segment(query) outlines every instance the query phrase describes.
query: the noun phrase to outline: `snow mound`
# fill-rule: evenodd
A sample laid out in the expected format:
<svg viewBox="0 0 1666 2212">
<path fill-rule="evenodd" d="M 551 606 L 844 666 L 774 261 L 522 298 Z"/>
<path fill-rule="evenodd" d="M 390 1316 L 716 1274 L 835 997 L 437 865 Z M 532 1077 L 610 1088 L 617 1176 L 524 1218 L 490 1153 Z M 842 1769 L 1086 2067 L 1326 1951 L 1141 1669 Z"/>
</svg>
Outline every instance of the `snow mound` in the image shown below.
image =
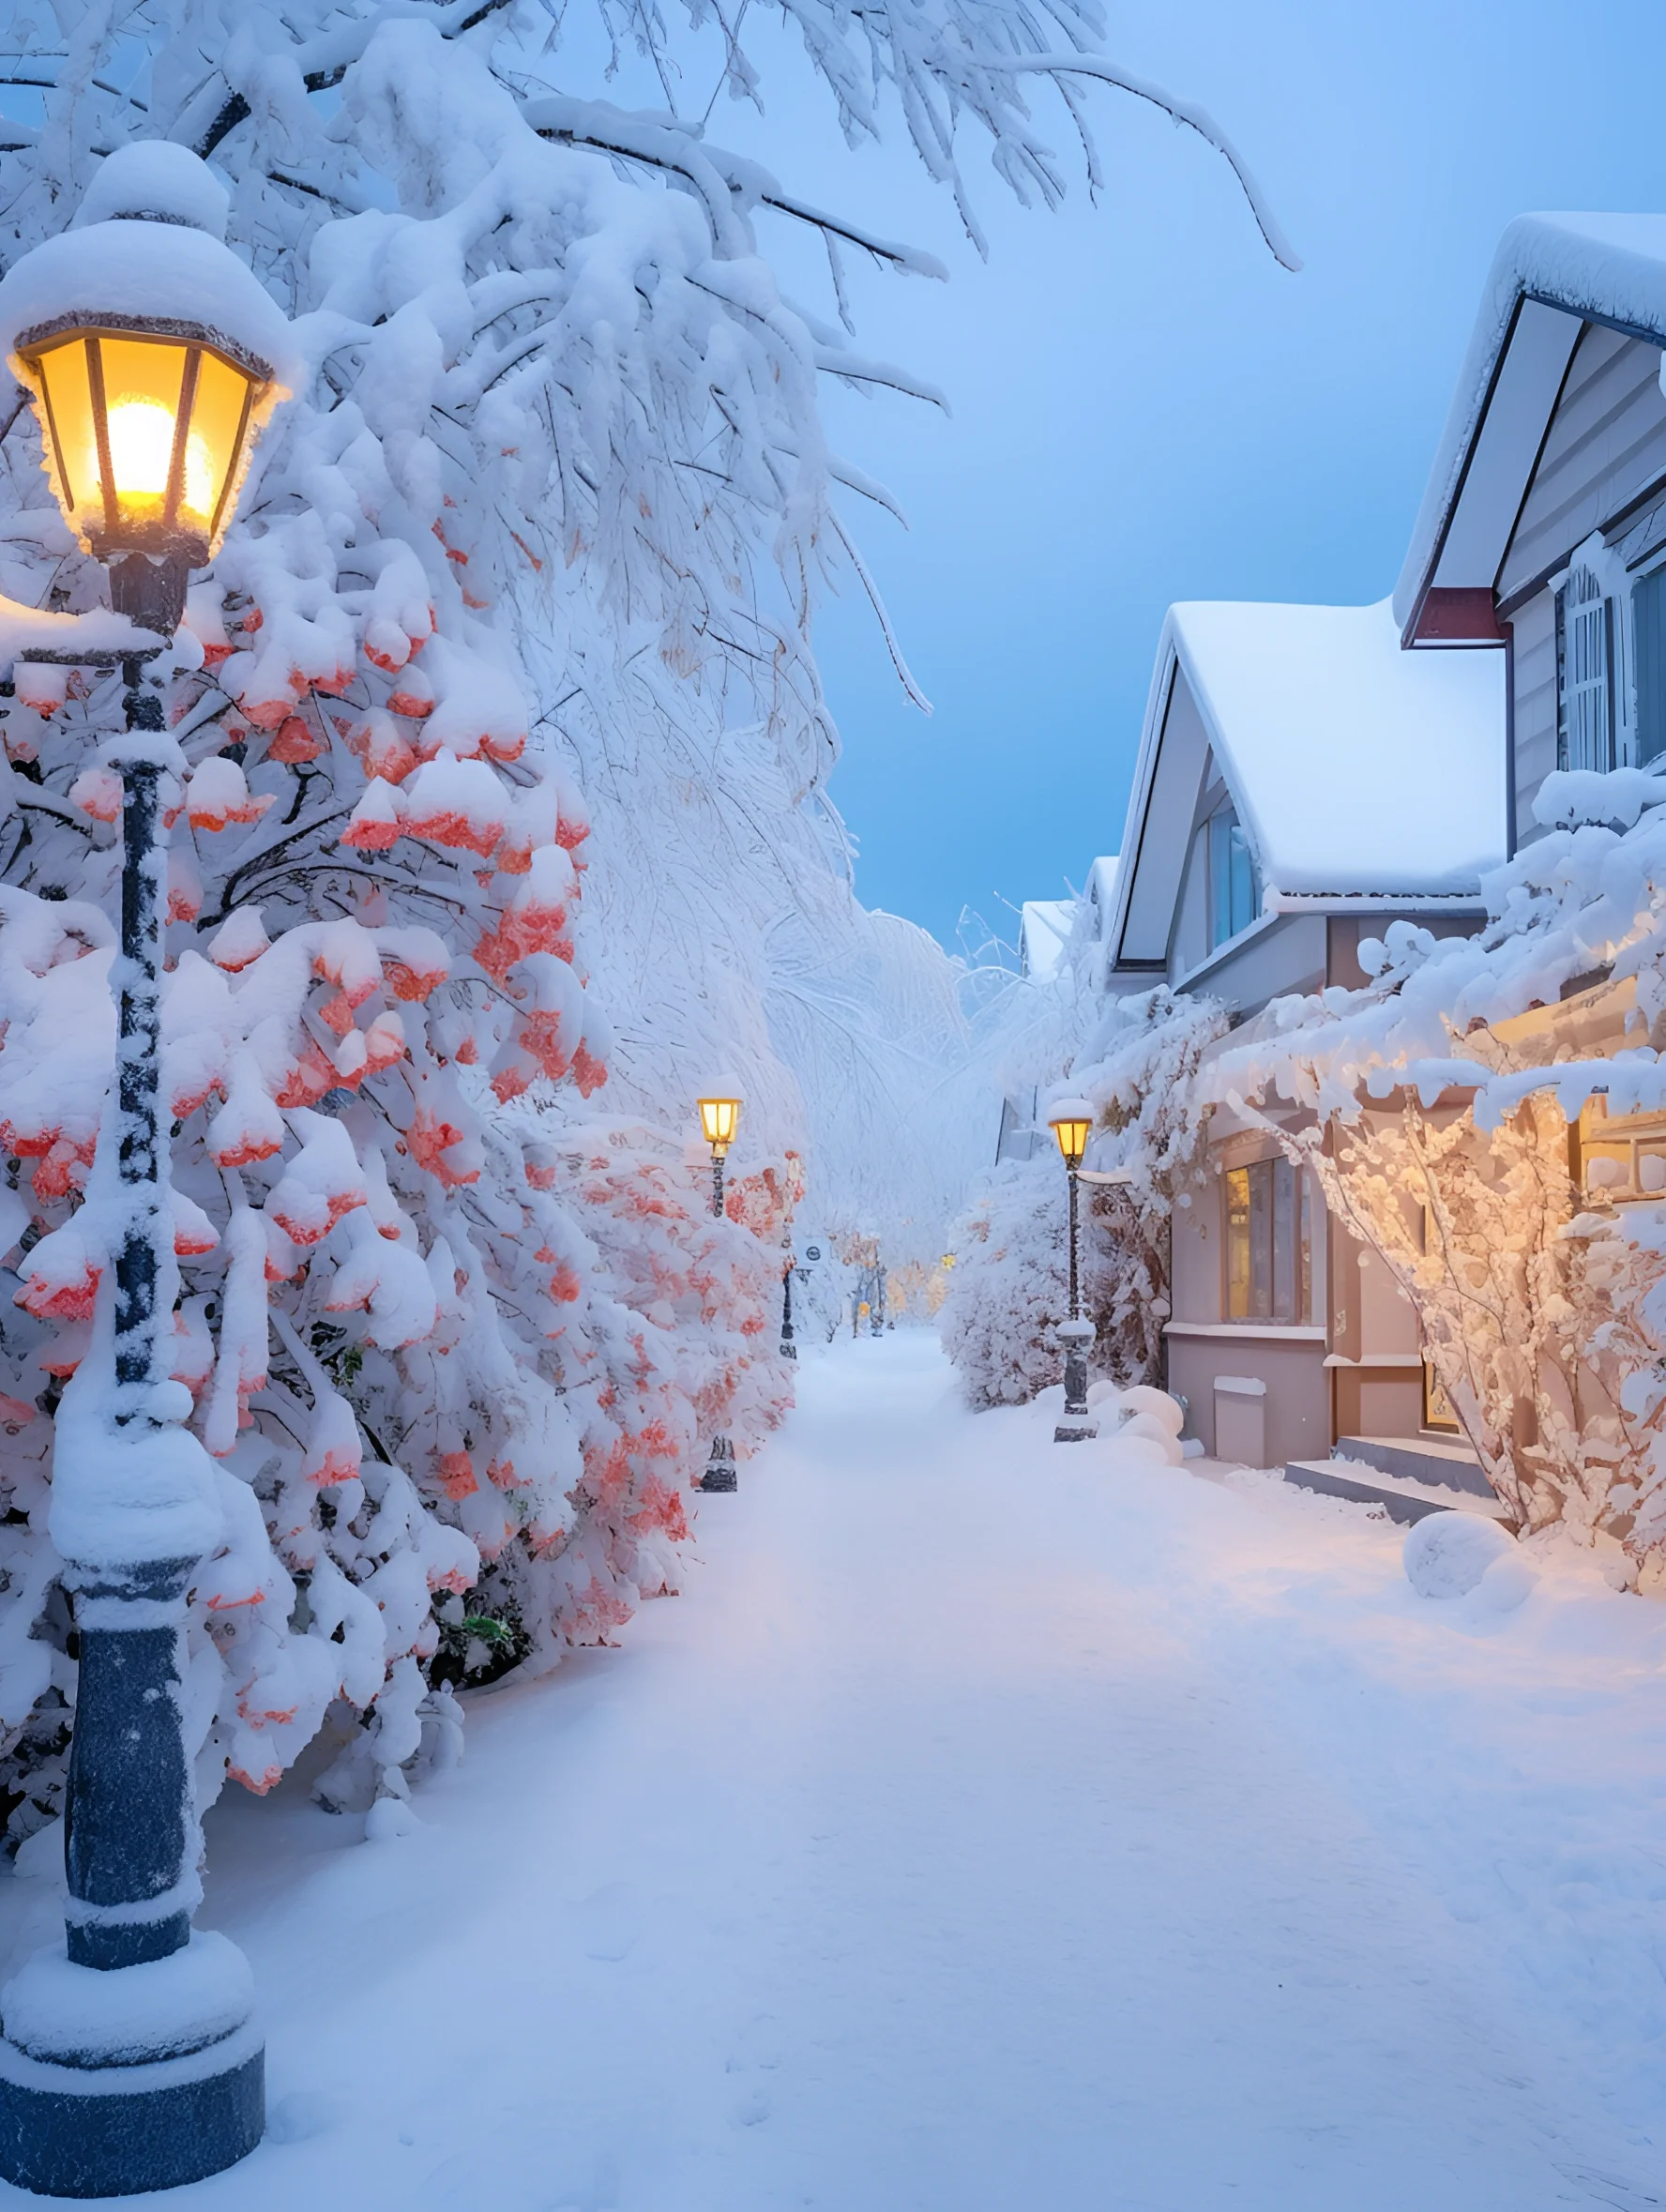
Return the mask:
<svg viewBox="0 0 1666 2212">
<path fill-rule="evenodd" d="M 1406 1538 L 1402 1554 L 1406 1576 L 1420 1597 L 1448 1600 L 1474 1591 L 1493 1565 L 1512 1553 L 1513 1541 L 1496 1523 L 1479 1515 L 1459 1511 L 1441 1511 L 1416 1523 Z"/>
<path fill-rule="evenodd" d="M 119 145 L 104 158 L 84 192 L 71 227 L 116 220 L 148 219 L 191 227 L 224 241 L 229 212 L 229 195 L 205 163 L 187 147 L 165 140 L 145 140 Z"/>
<path fill-rule="evenodd" d="M 423 1824 L 406 1802 L 395 1796 L 383 1796 L 373 1801 L 365 1817 L 365 1840 L 370 1842 L 388 1842 L 417 1832 Z"/>
<path fill-rule="evenodd" d="M 1180 1438 L 1185 1414 L 1176 1400 L 1159 1389 L 1140 1384 L 1122 1388 L 1104 1381 L 1090 1387 L 1087 1403 L 1098 1419 L 1100 1436 L 1113 1438 L 1119 1446 L 1140 1444 L 1147 1447 L 1138 1455 L 1158 1464 L 1180 1465 L 1184 1457 Z"/>
</svg>

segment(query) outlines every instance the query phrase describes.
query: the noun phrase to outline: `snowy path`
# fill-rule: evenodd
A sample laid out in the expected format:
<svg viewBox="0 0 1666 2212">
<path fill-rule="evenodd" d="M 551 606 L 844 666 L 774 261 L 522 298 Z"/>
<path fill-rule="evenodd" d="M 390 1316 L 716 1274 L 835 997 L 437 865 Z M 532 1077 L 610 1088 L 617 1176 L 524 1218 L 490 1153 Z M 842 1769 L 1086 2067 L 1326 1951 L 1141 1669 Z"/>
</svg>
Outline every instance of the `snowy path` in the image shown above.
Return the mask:
<svg viewBox="0 0 1666 2212">
<path fill-rule="evenodd" d="M 1372 1813 L 1369 1736 L 1387 1693 L 1297 1629 L 1265 1667 L 1244 1657 L 1289 1610 L 1277 1556 L 1310 1528 L 1328 1560 L 1310 1593 L 1347 1580 L 1390 1592 L 1394 1539 L 1350 1511 L 1291 1513 L 1176 1472 L 1117 1467 L 1110 1446 L 1057 1455 L 1028 1416 L 962 1417 L 933 1344 L 903 1334 L 806 1363 L 799 1414 L 731 1499 L 706 1501 L 689 1595 L 645 1608 L 619 1651 L 583 1655 L 553 1680 L 477 1702 L 466 1764 L 420 1796 L 421 1832 L 377 1845 L 305 1803 L 231 1801 L 215 1818 L 208 1919 L 246 1943 L 268 2007 L 272 2100 L 292 2139 L 172 2202 L 219 2210 L 590 2212 L 1509 2212 L 1651 2204 L 1666 2162 L 1621 2128 L 1556 2044 L 1564 2014 L 1527 2004 L 1492 1921 L 1439 1896 L 1440 1804 L 1462 1800 L 1464 1775 L 1401 1760 L 1383 1803 L 1423 1788 L 1431 1828 Z M 5 1900 L 17 1944 L 51 1931 L 45 1886 L 19 1881 Z M 1358 1706 L 1335 1725 L 1339 1682 Z"/>
</svg>

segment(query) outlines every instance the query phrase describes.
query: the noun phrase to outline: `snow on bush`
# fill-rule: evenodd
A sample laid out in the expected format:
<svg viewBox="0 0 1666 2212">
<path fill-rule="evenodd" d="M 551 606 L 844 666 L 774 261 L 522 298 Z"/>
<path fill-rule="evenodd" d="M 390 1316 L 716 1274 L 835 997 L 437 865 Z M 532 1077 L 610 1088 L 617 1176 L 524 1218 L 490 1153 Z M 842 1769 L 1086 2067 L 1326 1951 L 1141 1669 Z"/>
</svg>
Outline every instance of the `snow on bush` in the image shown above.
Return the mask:
<svg viewBox="0 0 1666 2212">
<path fill-rule="evenodd" d="M 974 1407 L 1026 1401 L 1061 1377 L 1063 1355 L 1055 1331 L 1068 1312 L 1067 1186 L 1064 1170 L 1056 1158 L 999 1164 L 988 1176 L 982 1195 L 957 1229 L 955 1269 L 939 1317 L 943 1343 L 959 1372 L 962 1392 Z M 1099 1274 L 1095 1257 L 1083 1272 L 1083 1305 L 1094 1312 Z"/>
<path fill-rule="evenodd" d="M 1446 1600 L 1467 1594 L 1480 1583 L 1494 1563 L 1512 1554 L 1514 1547 L 1509 1537 L 1496 1523 L 1479 1514 L 1459 1511 L 1437 1511 L 1416 1522 L 1405 1538 L 1401 1554 L 1407 1578 L 1421 1598 Z"/>
</svg>

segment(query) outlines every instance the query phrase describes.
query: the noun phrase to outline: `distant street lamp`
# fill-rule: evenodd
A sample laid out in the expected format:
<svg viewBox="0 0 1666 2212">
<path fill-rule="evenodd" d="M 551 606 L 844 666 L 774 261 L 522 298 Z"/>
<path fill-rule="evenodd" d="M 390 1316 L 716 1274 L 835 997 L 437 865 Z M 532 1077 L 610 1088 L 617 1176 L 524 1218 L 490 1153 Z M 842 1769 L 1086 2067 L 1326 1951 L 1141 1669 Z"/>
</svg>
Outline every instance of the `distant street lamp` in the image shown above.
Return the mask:
<svg viewBox="0 0 1666 2212">
<path fill-rule="evenodd" d="M 795 1257 L 790 1234 L 783 1234 L 783 1248 L 784 1253 L 782 1318 L 780 1355 L 783 1359 L 796 1362 L 797 1355 L 792 1314 L 792 1281 L 795 1265 Z"/>
<path fill-rule="evenodd" d="M 222 2171 L 253 2148 L 264 2131 L 264 2057 L 247 1962 L 225 1936 L 192 1930 L 200 1841 L 182 1712 L 185 1604 L 200 1561 L 221 1538 L 215 1468 L 183 1424 L 190 1396 L 171 1375 L 173 1255 L 167 1126 L 159 1109 L 160 899 L 166 870 L 159 786 L 185 765 L 144 668 L 159 645 L 122 656 L 126 735 L 105 744 L 123 788 L 118 1086 L 119 1236 L 114 1297 L 57 1413 L 52 1522 L 79 1633 L 79 1683 L 64 1822 L 68 1893 L 66 1942 L 35 1953 L 0 1993 L 0 2174 L 39 2194 L 90 2198 L 165 2189 Z M 74 227 L 18 259 L 0 284 L 0 340 L 36 410 L 55 497 L 83 547 L 109 567 L 113 607 L 161 641 L 178 625 L 189 570 L 209 559 L 233 514 L 254 433 L 285 392 L 278 375 L 294 355 L 281 311 L 222 241 L 226 195 L 204 165 L 183 148 L 156 142 L 108 156 Z M 68 645 L 56 658 L 86 666 L 116 662 Z"/>
<path fill-rule="evenodd" d="M 1066 1348 L 1064 1417 L 1055 1427 L 1055 1442 L 1082 1441 L 1097 1435 L 1097 1426 L 1089 1417 L 1087 1402 L 1087 1349 L 1096 1335 L 1094 1325 L 1082 1316 L 1079 1285 L 1079 1172 L 1093 1125 L 1094 1110 L 1089 1100 L 1069 1098 L 1054 1105 L 1049 1119 L 1067 1170 L 1068 1188 L 1068 1316 L 1056 1332 Z"/>
<path fill-rule="evenodd" d="M 698 1104 L 703 1134 L 711 1150 L 713 1172 L 713 1216 L 721 1220 L 724 1213 L 724 1162 L 737 1129 L 742 1102 L 737 1095 L 719 1093 L 700 1098 Z M 707 1492 L 732 1492 L 737 1490 L 737 1473 L 733 1444 L 725 1434 L 714 1437 L 699 1488 Z"/>
</svg>

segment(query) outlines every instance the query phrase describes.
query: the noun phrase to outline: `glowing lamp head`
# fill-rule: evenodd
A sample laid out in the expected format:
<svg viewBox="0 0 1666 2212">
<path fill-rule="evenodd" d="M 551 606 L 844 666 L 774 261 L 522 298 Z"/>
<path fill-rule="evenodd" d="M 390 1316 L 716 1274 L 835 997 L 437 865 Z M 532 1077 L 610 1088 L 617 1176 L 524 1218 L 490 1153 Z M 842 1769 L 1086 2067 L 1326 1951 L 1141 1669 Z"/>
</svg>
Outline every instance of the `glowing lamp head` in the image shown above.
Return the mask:
<svg viewBox="0 0 1666 2212">
<path fill-rule="evenodd" d="M 1080 1166 L 1093 1128 L 1094 1109 L 1088 1100 L 1078 1098 L 1068 1098 L 1056 1103 L 1050 1113 L 1049 1120 L 1065 1163 L 1072 1170 Z"/>
<path fill-rule="evenodd" d="M 213 556 L 232 518 L 252 442 L 250 432 L 273 385 L 270 367 L 192 324 L 133 318 L 107 321 L 72 315 L 21 336 L 14 357 L 27 379 L 58 503 L 85 550 L 106 562 L 138 553 L 201 568 Z"/>
<path fill-rule="evenodd" d="M 736 1096 L 701 1097 L 698 1102 L 703 1132 L 716 1158 L 721 1159 L 735 1137 L 742 1100 Z"/>
</svg>

